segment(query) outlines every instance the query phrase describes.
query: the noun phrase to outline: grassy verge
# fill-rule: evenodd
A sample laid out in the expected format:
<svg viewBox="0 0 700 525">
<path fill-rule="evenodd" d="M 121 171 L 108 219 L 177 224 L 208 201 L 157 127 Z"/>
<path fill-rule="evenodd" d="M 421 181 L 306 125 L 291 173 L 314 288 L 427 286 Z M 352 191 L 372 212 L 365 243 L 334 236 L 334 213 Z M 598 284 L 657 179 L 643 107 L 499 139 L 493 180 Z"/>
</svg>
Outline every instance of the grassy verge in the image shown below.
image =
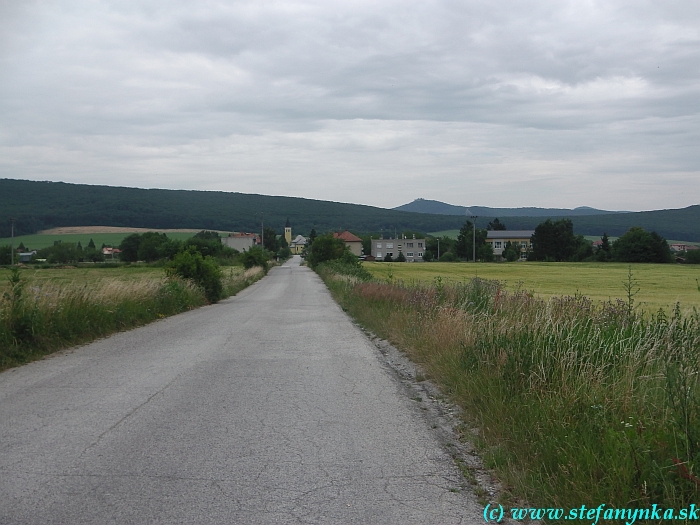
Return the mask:
<svg viewBox="0 0 700 525">
<path fill-rule="evenodd" d="M 405 284 L 370 281 L 322 266 L 318 271 L 340 304 L 361 324 L 402 349 L 464 409 L 470 427 L 476 427 L 487 465 L 495 469 L 511 493 L 538 506 L 578 507 L 582 504 L 643 507 L 656 503 L 667 508 L 699 503 L 700 469 L 700 318 L 697 310 L 685 316 L 678 307 L 673 314 L 640 315 L 629 302 L 593 302 L 581 295 L 544 299 L 523 291 L 505 291 L 499 282 L 476 279 L 463 283 L 447 283 L 438 278 L 432 283 Z"/>
<path fill-rule="evenodd" d="M 6 272 L 7 278 L 0 297 L 0 370 L 31 361 L 62 348 L 91 341 L 118 331 L 130 329 L 172 315 L 207 304 L 203 290 L 189 281 L 177 278 L 166 278 L 162 270 L 157 270 L 116 273 L 112 270 L 96 270 L 90 271 L 77 269 L 71 280 L 69 270 L 44 273 L 37 271 L 26 275 L 20 271 L 16 273 Z M 262 268 L 243 270 L 240 266 L 223 269 L 223 297 L 234 295 L 263 276 Z"/>
</svg>

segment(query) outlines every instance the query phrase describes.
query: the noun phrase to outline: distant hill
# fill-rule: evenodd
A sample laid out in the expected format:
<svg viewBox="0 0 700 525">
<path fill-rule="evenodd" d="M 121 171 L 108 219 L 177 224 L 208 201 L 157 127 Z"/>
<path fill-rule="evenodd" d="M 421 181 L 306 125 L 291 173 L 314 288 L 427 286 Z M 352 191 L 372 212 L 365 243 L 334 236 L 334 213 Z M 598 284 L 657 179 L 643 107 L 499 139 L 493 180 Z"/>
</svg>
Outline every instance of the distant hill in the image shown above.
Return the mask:
<svg viewBox="0 0 700 525">
<path fill-rule="evenodd" d="M 465 222 L 461 217 L 410 213 L 360 205 L 299 198 L 227 192 L 147 189 L 5 179 L 0 179 L 0 237 L 10 237 L 10 217 L 16 218 L 15 235 L 30 234 L 45 229 L 63 226 L 111 226 L 151 228 L 155 229 L 190 228 L 230 231 L 259 231 L 263 214 L 265 224 L 282 234 L 286 218 L 290 219 L 294 232 L 307 235 L 313 227 L 320 233 L 342 229 L 351 229 L 359 233 L 369 232 L 413 230 L 427 232 L 458 228 Z"/>
<path fill-rule="evenodd" d="M 600 210 L 589 207 L 580 207 L 573 209 L 560 209 L 529 207 L 517 208 L 494 208 L 479 206 L 472 206 L 468 207 L 452 205 L 438 201 L 419 198 L 410 203 L 394 208 L 394 210 L 418 213 L 453 215 L 475 215 L 483 217 L 567 217 L 624 213 L 630 212 L 624 212 Z"/>
<path fill-rule="evenodd" d="M 64 226 L 115 226 L 159 229 L 188 228 L 228 231 L 259 231 L 262 213 L 266 225 L 281 233 L 288 216 L 295 233 L 308 234 L 313 227 L 320 233 L 347 228 L 359 234 L 386 231 L 404 231 L 429 232 L 459 229 L 465 221 L 465 214 L 433 214 L 384 209 L 368 206 L 299 198 L 225 192 L 148 189 L 0 179 L 0 237 L 10 237 L 10 217 L 16 218 L 15 235 L 30 234 L 45 229 Z M 571 217 L 576 234 L 620 236 L 633 226 L 641 226 L 668 239 L 700 241 L 700 205 L 681 209 L 631 213 L 594 210 L 596 214 L 582 215 L 575 212 L 591 213 L 590 209 L 565 210 L 563 215 L 557 214 L 562 210 L 545 210 L 548 214 L 537 216 L 510 216 L 496 208 L 474 207 L 470 211 L 480 217 L 477 226 L 484 227 L 488 218 L 497 216 L 511 229 L 533 229 L 548 217 Z M 497 215 L 489 215 L 481 210 L 497 210 Z M 520 208 L 519 213 L 538 208 Z"/>
</svg>

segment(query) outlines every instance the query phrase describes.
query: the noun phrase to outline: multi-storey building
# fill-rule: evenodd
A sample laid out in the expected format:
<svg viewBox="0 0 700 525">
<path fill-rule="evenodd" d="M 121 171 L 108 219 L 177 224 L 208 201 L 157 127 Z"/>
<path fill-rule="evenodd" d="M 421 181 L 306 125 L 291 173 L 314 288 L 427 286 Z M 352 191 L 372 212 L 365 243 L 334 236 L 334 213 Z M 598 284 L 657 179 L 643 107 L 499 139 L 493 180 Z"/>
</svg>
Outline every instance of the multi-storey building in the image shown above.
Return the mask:
<svg viewBox="0 0 700 525">
<path fill-rule="evenodd" d="M 405 257 L 407 262 L 422 262 L 426 244 L 425 239 L 408 238 L 373 239 L 371 241 L 371 255 L 378 260 L 383 260 L 388 254 L 395 260 L 401 251 Z"/>
<path fill-rule="evenodd" d="M 501 257 L 504 249 L 507 242 L 510 242 L 520 247 L 520 259 L 525 259 L 527 253 L 531 247 L 531 238 L 535 230 L 492 230 L 487 232 L 487 237 L 486 242 L 491 244 L 495 257 Z"/>
</svg>

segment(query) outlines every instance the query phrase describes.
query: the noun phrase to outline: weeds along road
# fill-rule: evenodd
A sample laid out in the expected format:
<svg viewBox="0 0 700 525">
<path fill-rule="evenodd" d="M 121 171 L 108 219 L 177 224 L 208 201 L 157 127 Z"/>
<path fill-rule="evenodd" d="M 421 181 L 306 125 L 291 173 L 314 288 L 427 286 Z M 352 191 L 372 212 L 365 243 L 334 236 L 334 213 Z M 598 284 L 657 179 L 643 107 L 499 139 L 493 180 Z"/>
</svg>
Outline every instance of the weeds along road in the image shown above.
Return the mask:
<svg viewBox="0 0 700 525">
<path fill-rule="evenodd" d="M 379 362 L 375 348 L 335 304 L 320 279 L 295 258 L 234 298 L 127 332 L 0 374 L 0 523 L 72 524 L 145 523 L 175 524 L 360 523 L 480 523 L 480 508 L 472 494 L 453 492 L 462 484 L 457 469 L 430 429 L 416 403 L 404 395 L 396 379 Z"/>
</svg>

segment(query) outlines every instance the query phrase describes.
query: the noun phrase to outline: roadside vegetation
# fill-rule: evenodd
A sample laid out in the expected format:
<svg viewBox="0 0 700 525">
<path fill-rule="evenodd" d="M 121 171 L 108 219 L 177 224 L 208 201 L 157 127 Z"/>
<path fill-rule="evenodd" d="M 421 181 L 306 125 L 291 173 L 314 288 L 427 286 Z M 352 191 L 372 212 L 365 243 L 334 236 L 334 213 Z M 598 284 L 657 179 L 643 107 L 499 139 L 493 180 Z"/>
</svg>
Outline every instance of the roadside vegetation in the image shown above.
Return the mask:
<svg viewBox="0 0 700 525">
<path fill-rule="evenodd" d="M 605 502 L 608 506 L 649 507 L 654 504 L 667 508 L 700 503 L 700 315 L 696 308 L 684 314 L 681 305 L 672 306 L 669 313 L 662 310 L 643 312 L 636 301 L 640 289 L 635 266 L 627 266 L 626 275 L 617 283 L 620 299 L 594 302 L 580 294 L 541 298 L 522 288 L 506 289 L 500 281 L 475 278 L 460 282 L 446 282 L 444 278 L 409 283 L 399 280 L 391 268 L 426 266 L 375 264 L 388 270 L 381 280 L 371 275 L 364 265 L 343 262 L 343 256 L 314 265 L 336 299 L 360 324 L 405 351 L 465 412 L 465 438 L 477 442 L 487 465 L 495 470 L 512 498 L 523 499 L 536 506 L 578 507 L 584 502 Z"/>
<path fill-rule="evenodd" d="M 151 264 L 110 263 L 98 264 L 77 260 L 87 254 L 101 253 L 92 245 L 80 250 L 74 245 L 58 244 L 48 249 L 47 259 L 65 257 L 77 266 L 59 266 L 41 263 L 20 269 L 16 266 L 0 272 L 3 281 L 0 285 L 0 370 L 32 360 L 61 348 L 90 341 L 117 331 L 128 329 L 234 295 L 266 274 L 272 253 L 263 249 L 254 249 L 241 255 L 222 245 L 217 233 L 203 232 L 184 242 L 170 239 L 163 234 L 149 233 L 129 235 L 120 245 L 127 261 L 144 260 Z"/>
<path fill-rule="evenodd" d="M 118 331 L 126 330 L 210 303 L 205 287 L 195 279 L 172 272 L 167 276 L 162 269 L 152 268 L 93 269 L 75 269 L 30 271 L 15 268 L 0 272 L 4 282 L 0 289 L 0 370 L 28 362 L 60 349 L 91 341 Z M 234 295 L 263 276 L 265 272 L 260 268 L 229 267 L 220 270 L 221 289 L 217 300 Z"/>
</svg>

